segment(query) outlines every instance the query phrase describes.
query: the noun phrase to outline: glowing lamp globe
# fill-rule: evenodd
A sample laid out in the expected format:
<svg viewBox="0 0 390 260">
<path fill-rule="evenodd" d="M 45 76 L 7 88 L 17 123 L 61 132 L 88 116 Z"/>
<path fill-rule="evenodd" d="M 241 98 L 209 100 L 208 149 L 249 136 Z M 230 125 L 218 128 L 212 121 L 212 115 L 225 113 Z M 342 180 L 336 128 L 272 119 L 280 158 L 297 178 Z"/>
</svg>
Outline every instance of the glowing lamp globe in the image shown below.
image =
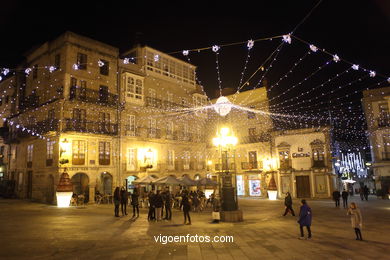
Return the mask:
<svg viewBox="0 0 390 260">
<path fill-rule="evenodd" d="M 223 96 L 222 96 L 218 98 L 215 105 L 214 106 L 215 111 L 220 115 L 223 116 L 225 116 L 230 113 L 232 107 L 232 103 L 229 100 L 229 99 Z"/>
</svg>

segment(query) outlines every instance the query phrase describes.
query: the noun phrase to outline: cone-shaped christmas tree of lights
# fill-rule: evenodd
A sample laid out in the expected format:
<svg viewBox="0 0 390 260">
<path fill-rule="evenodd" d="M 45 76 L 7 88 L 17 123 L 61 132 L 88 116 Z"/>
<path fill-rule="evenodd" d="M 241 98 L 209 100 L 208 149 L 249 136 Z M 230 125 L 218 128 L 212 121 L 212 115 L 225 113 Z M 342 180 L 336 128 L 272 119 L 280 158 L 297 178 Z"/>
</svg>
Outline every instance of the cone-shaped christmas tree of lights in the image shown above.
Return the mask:
<svg viewBox="0 0 390 260">
<path fill-rule="evenodd" d="M 277 188 L 276 183 L 274 177 L 273 173 L 269 183 L 267 192 L 268 194 L 269 199 L 272 200 L 276 200 L 277 196 Z"/>
<path fill-rule="evenodd" d="M 56 191 L 57 203 L 58 207 L 69 207 L 71 198 L 73 193 L 73 186 L 69 177 L 68 173 L 66 171 L 66 167 L 64 171 L 61 175 L 58 186 Z"/>
</svg>

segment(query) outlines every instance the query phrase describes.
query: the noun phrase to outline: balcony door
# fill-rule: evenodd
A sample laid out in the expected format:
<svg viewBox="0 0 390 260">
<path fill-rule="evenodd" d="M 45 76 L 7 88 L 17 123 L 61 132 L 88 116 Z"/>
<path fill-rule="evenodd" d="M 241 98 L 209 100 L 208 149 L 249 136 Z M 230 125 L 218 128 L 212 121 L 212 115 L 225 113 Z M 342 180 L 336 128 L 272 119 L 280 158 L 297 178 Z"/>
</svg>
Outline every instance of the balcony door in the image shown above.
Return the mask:
<svg viewBox="0 0 390 260">
<path fill-rule="evenodd" d="M 86 129 L 86 110 L 84 109 L 73 109 L 73 126 L 76 131 L 82 130 L 81 131 Z"/>
<path fill-rule="evenodd" d="M 99 102 L 104 103 L 108 103 L 108 98 L 109 94 L 108 90 L 108 86 L 103 86 L 102 84 L 99 88 Z"/>
</svg>

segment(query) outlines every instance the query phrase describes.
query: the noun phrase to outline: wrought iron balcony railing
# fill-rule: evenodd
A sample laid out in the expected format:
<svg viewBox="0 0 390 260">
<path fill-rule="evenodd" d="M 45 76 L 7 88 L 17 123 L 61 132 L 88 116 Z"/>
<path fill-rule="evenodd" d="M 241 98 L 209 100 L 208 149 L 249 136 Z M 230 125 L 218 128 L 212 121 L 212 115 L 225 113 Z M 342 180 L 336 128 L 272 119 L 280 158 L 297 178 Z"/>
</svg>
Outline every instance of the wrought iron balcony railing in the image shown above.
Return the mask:
<svg viewBox="0 0 390 260">
<path fill-rule="evenodd" d="M 118 104 L 118 95 L 107 92 L 94 90 L 77 86 L 72 86 L 70 89 L 70 94 L 69 99 L 72 100 L 82 101 L 84 102 L 93 103 L 105 106 L 117 106 Z"/>
<path fill-rule="evenodd" d="M 68 118 L 66 118 L 64 122 L 63 129 L 61 130 L 66 131 L 72 131 L 90 133 L 101 134 L 112 135 L 116 135 L 118 132 L 118 125 L 116 124 L 105 122 L 96 122 L 84 120 L 79 120 Z"/>
</svg>

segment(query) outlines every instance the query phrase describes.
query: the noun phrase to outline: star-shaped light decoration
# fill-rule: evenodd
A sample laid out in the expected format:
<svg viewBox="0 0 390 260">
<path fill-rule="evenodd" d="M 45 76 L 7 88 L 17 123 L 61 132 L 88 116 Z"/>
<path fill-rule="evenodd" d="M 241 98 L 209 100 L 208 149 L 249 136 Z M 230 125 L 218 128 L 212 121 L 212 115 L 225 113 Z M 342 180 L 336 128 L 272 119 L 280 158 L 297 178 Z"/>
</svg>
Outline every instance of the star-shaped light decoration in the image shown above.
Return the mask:
<svg viewBox="0 0 390 260">
<path fill-rule="evenodd" d="M 101 67 L 105 66 L 104 65 L 104 62 L 100 60 L 98 62 L 98 66 Z"/>
<path fill-rule="evenodd" d="M 130 60 L 129 58 L 124 58 L 123 63 L 125 64 L 129 64 Z"/>
<path fill-rule="evenodd" d="M 30 68 L 26 68 L 25 71 L 26 74 L 29 75 L 32 69 Z"/>
<path fill-rule="evenodd" d="M 2 80 L 2 76 L 0 76 L 0 82 Z"/>
<path fill-rule="evenodd" d="M 248 50 L 252 49 L 254 45 L 254 41 L 252 40 L 248 40 L 247 46 Z"/>
<path fill-rule="evenodd" d="M 188 56 L 189 52 L 188 50 L 183 50 L 183 52 L 182 52 L 184 56 Z"/>
<path fill-rule="evenodd" d="M 2 74 L 3 72 L 4 77 L 5 76 L 9 73 L 10 70 L 8 68 L 4 68 Z"/>
<path fill-rule="evenodd" d="M 370 77 L 375 77 L 376 76 L 376 72 L 374 71 L 370 71 L 369 74 Z"/>
<path fill-rule="evenodd" d="M 316 52 L 318 51 L 318 49 L 315 45 L 311 44 L 309 47 L 311 51 Z"/>
<path fill-rule="evenodd" d="M 77 64 L 73 64 L 73 66 L 72 66 L 74 70 L 78 70 L 79 69 L 79 65 Z"/>
<path fill-rule="evenodd" d="M 390 76 L 388 79 L 387 77 L 387 82 L 390 83 Z"/>
<path fill-rule="evenodd" d="M 220 48 L 218 45 L 214 45 L 213 47 L 212 45 L 212 51 L 214 52 L 218 52 Z"/>
<path fill-rule="evenodd" d="M 154 54 L 154 61 L 157 62 L 159 61 L 160 57 L 157 53 L 155 56 Z"/>
<path fill-rule="evenodd" d="M 340 61 L 340 59 L 338 55 L 336 53 L 334 56 L 333 54 L 333 59 L 336 63 Z"/>
<path fill-rule="evenodd" d="M 359 70 L 359 65 L 355 64 L 353 64 L 352 67 L 353 70 Z"/>
<path fill-rule="evenodd" d="M 285 35 L 283 35 L 283 37 L 282 41 L 286 43 L 291 44 L 291 35 L 289 34 Z"/>
<path fill-rule="evenodd" d="M 57 68 L 53 66 L 49 66 L 49 72 L 51 73 L 55 71 L 56 69 Z"/>
</svg>

